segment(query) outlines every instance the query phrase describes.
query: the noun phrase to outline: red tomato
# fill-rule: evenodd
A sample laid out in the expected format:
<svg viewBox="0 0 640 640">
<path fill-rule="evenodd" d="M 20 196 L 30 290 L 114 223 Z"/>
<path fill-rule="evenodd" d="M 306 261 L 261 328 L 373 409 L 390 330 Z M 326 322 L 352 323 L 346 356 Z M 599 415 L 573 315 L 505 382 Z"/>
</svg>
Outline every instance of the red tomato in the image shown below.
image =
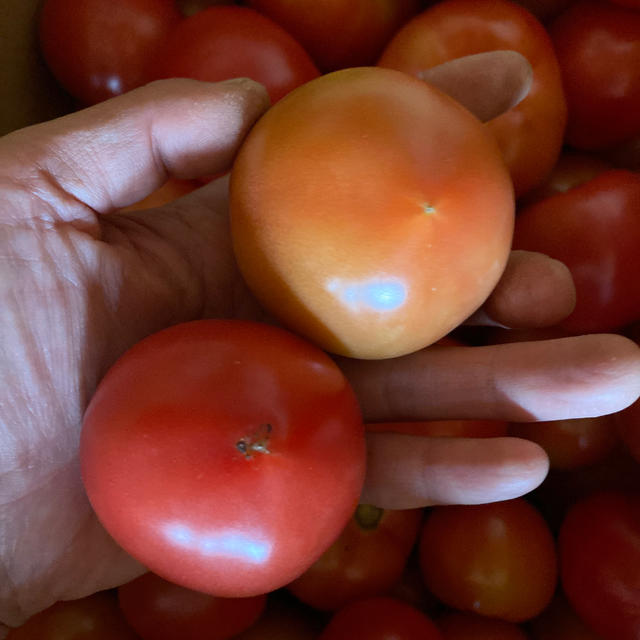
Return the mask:
<svg viewBox="0 0 640 640">
<path fill-rule="evenodd" d="M 494 50 L 507 49 L 518 51 L 528 59 L 533 69 L 533 84 L 527 97 L 518 105 L 486 125 L 496 138 L 512 176 L 517 194 L 521 195 L 542 182 L 555 164 L 561 149 L 566 118 L 566 106 L 563 93 L 560 72 L 551 41 L 543 26 L 526 10 L 507 0 L 445 0 L 434 5 L 407 23 L 395 36 L 386 48 L 379 62 L 382 66 L 398 69 L 414 75 L 421 71 L 458 57 Z"/>
<path fill-rule="evenodd" d="M 621 6 L 636 9 L 640 9 L 640 0 L 609 0 L 609 1 Z"/>
<path fill-rule="evenodd" d="M 544 448 L 549 458 L 551 467 L 558 469 L 573 469 L 578 467 L 592 464 L 603 459 L 612 452 L 618 441 L 615 428 L 613 416 L 609 415 L 593 418 L 589 418 L 527 423 L 512 423 L 509 428 L 509 435 L 519 437 L 535 442 Z"/>
<path fill-rule="evenodd" d="M 365 425 L 367 432 L 391 432 L 430 437 L 459 437 L 478 438 L 507 436 L 508 422 L 493 420 L 442 420 L 440 421 L 406 422 L 382 423 L 369 423 Z"/>
<path fill-rule="evenodd" d="M 337 540 L 304 574 L 288 585 L 289 591 L 302 601 L 320 610 L 336 610 L 354 600 L 387 593 L 400 578 L 417 537 L 422 518 L 422 509 L 388 511 L 369 505 L 361 504 Z"/>
<path fill-rule="evenodd" d="M 640 635 L 640 493 L 597 492 L 578 503 L 569 511 L 562 525 L 559 538 L 561 577 L 565 593 L 578 614 L 605 640 L 637 640 Z"/>
<path fill-rule="evenodd" d="M 445 603 L 457 609 L 515 622 L 523 621 L 533 617 L 542 611 L 552 598 L 556 584 L 556 555 L 553 537 L 545 521 L 537 510 L 522 498 L 485 505 L 434 507 L 427 518 L 420 537 L 420 562 L 426 583 L 432 592 Z"/>
<path fill-rule="evenodd" d="M 550 29 L 562 72 L 569 113 L 565 138 L 569 144 L 580 149 L 602 149 L 624 141 L 640 134 L 640 22 L 640 13 L 598 0 L 582 0 L 575 3 L 554 21 Z"/>
<path fill-rule="evenodd" d="M 212 320 L 180 324 L 155 334 L 136 345 L 118 361 L 101 382 L 86 413 L 81 441 L 82 472 L 87 492 L 99 518 L 118 543 L 151 570 L 176 584 L 222 597 L 243 597 L 267 592 L 290 582 L 305 570 L 335 541 L 353 512 L 362 487 L 364 472 L 364 432 L 356 398 L 340 370 L 328 356 L 303 340 L 280 329 L 252 322 Z"/>
<path fill-rule="evenodd" d="M 522 629 L 514 623 L 485 617 L 470 613 L 452 612 L 440 617 L 435 621 L 445 640 L 527 640 L 527 637 Z"/>
<path fill-rule="evenodd" d="M 603 640 L 600 636 L 590 629 L 583 620 L 578 617 L 565 598 L 564 594 L 560 591 L 542 614 L 532 621 L 528 629 L 531 640 Z"/>
<path fill-rule="evenodd" d="M 60 83 L 75 97 L 86 104 L 93 104 L 135 88 L 148 81 L 148 66 L 171 30 L 181 19 L 173 0 L 67 0 L 45 0 L 40 17 L 39 32 L 40 45 L 46 62 Z"/>
<path fill-rule="evenodd" d="M 624 170 L 609 170 L 563 194 L 555 195 L 523 209 L 517 217 L 513 247 L 542 252 L 565 263 L 570 270 L 576 287 L 577 299 L 576 307 L 570 316 L 562 322 L 562 327 L 573 333 L 608 331 L 620 328 L 640 318 L 640 278 L 634 276 L 640 272 L 640 218 L 638 206 L 640 199 L 640 174 Z"/>
<path fill-rule="evenodd" d="M 232 171 L 230 198 L 231 226 L 236 256 L 246 281 L 263 304 L 284 323 L 329 351 L 361 358 L 384 358 L 410 352 L 436 341 L 469 316 L 491 292 L 504 269 L 510 248 L 513 219 L 513 195 L 510 180 L 496 147 L 484 127 L 457 102 L 425 83 L 398 71 L 373 67 L 343 70 L 327 74 L 299 88 L 268 111 L 254 127 L 241 148 Z"/>
<path fill-rule="evenodd" d="M 399 600 L 387 597 L 375 597 L 354 602 L 338 611 L 332 618 L 318 640 L 442 640 L 440 633 L 432 621 L 419 611 L 410 605 Z"/>
<path fill-rule="evenodd" d="M 605 159 L 593 154 L 582 152 L 566 151 L 562 153 L 552 171 L 543 183 L 538 187 L 527 193 L 518 203 L 519 207 L 526 206 L 556 194 L 565 193 L 571 189 L 595 177 L 604 171 L 613 168 L 612 164 Z"/>
<path fill-rule="evenodd" d="M 190 16 L 211 6 L 220 5 L 233 5 L 235 0 L 177 0 L 177 4 L 182 14 L 186 16 Z"/>
<path fill-rule="evenodd" d="M 233 640 L 316 640 L 321 630 L 326 624 L 325 616 L 304 605 L 298 601 L 285 590 L 278 590 L 268 595 L 266 610 L 256 623 L 252 625 L 249 629 L 234 637 Z"/>
<path fill-rule="evenodd" d="M 158 78 L 183 77 L 206 81 L 219 81 L 237 77 L 248 77 L 263 84 L 268 90 L 271 99 L 274 103 L 294 88 L 318 76 L 319 72 L 305 50 L 291 35 L 270 19 L 250 9 L 236 6 L 217 6 L 203 10 L 184 20 L 172 32 L 159 53 L 154 75 Z"/>
<path fill-rule="evenodd" d="M 118 599 L 121 610 L 131 626 L 143 640 L 192 640 L 226 640 L 247 629 L 260 617 L 266 605 L 266 594 L 245 598 L 220 598 L 185 588 L 167 581 L 152 573 L 148 573 L 118 588 Z"/>
<path fill-rule="evenodd" d="M 6 640 L 135 640 L 139 638 L 129 626 L 118 607 L 115 595 L 111 592 L 99 592 L 88 597 L 71 601 L 59 602 L 32 617 L 23 625 L 10 631 Z"/>
<path fill-rule="evenodd" d="M 616 415 L 615 417 L 619 434 L 626 446 L 630 454 L 640 463 L 640 398 L 629 407 Z"/>
<path fill-rule="evenodd" d="M 417 12 L 420 6 L 420 0 L 326 0 L 322 2 L 315 0 L 248 0 L 248 4 L 280 24 L 302 44 L 323 71 L 330 71 L 342 68 L 374 64 L 381 51 L 397 29 L 411 16 Z"/>
</svg>

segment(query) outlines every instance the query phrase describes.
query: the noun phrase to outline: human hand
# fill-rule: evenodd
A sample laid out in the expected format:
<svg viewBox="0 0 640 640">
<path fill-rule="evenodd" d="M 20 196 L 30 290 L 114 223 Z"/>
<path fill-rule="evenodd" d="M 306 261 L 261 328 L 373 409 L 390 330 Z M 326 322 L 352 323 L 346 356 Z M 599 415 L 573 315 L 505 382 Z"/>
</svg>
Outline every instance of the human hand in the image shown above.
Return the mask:
<svg viewBox="0 0 640 640">
<path fill-rule="evenodd" d="M 57 600 L 76 598 L 129 581 L 145 570 L 113 542 L 94 516 L 84 493 L 79 472 L 78 445 L 82 416 L 95 387 L 110 365 L 130 346 L 152 332 L 178 322 L 211 316 L 267 320 L 247 290 L 234 263 L 226 218 L 226 181 L 216 181 L 167 206 L 129 214 L 117 212 L 160 186 L 168 176 L 191 178 L 225 171 L 252 122 L 268 107 L 264 89 L 249 81 L 209 84 L 180 80 L 157 83 L 67 117 L 11 134 L 0 141 L 0 173 L 3 193 L 0 266 L 0 347 L 3 365 L 0 382 L 0 621 L 14 625 Z M 561 341 L 473 348 L 435 347 L 385 363 L 339 360 L 357 392 L 367 420 L 485 417 L 528 420 L 576 417 L 616 411 L 633 402 L 640 391 L 640 354 L 636 345 L 618 336 L 591 336 Z M 537 445 L 510 437 L 493 441 L 422 439 L 370 434 L 370 469 L 364 498 L 389 506 L 451 502 L 482 502 L 518 496 L 534 488 L 546 474 L 547 458 Z M 517 318 L 542 326 L 571 310 L 573 290 L 565 267 L 538 255 L 516 254 L 495 293 L 474 320 L 510 324 Z M 526 74 L 516 74 L 507 90 L 514 96 L 520 93 Z M 470 67 L 452 66 L 460 88 Z"/>
</svg>

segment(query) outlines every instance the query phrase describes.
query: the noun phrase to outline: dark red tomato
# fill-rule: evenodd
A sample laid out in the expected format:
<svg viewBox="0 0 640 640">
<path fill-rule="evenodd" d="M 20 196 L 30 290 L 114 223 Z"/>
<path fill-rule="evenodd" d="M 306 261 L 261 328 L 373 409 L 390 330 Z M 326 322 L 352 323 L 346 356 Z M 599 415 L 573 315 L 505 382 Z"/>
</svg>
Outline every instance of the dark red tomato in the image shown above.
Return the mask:
<svg viewBox="0 0 640 640">
<path fill-rule="evenodd" d="M 362 504 L 357 509 L 340 536 L 315 564 L 288 586 L 289 591 L 302 601 L 320 610 L 336 610 L 354 600 L 387 593 L 401 577 L 411 551 L 416 540 L 422 519 L 422 509 L 389 511 L 374 506 Z"/>
<path fill-rule="evenodd" d="M 554 540 L 546 523 L 538 511 L 522 498 L 485 505 L 433 507 L 427 518 L 420 537 L 420 563 L 426 583 L 432 592 L 446 604 L 457 609 L 519 623 L 537 615 L 547 606 L 554 593 L 557 572 Z"/>
<path fill-rule="evenodd" d="M 555 17 L 569 6 L 574 0 L 515 0 L 516 3 L 522 6 L 533 14 L 541 21 L 546 22 Z"/>
<path fill-rule="evenodd" d="M 605 640 L 637 640 L 640 636 L 640 493 L 599 492 L 589 496 L 574 506 L 568 513 L 561 527 L 559 538 L 560 563 L 562 584 L 567 597 L 578 614 Z"/>
<path fill-rule="evenodd" d="M 512 176 L 517 196 L 521 195 L 542 182 L 555 164 L 562 146 L 566 117 L 566 109 L 560 72 L 551 41 L 545 29 L 528 11 L 508 0 L 445 0 L 434 5 L 408 22 L 393 38 L 383 53 L 378 64 L 414 74 L 457 57 L 494 50 L 507 49 L 518 51 L 528 59 L 533 69 L 533 84 L 527 97 L 518 105 L 486 124 L 496 138 Z"/>
<path fill-rule="evenodd" d="M 633 405 L 615 415 L 619 434 L 630 454 L 640 463 L 640 398 Z"/>
<path fill-rule="evenodd" d="M 240 634 L 234 636 L 233 640 L 316 640 L 321 630 L 326 625 L 326 616 L 304 605 L 293 597 L 285 590 L 281 589 L 271 593 L 268 596 L 266 609 L 257 622 Z"/>
<path fill-rule="evenodd" d="M 257 620 L 264 610 L 266 603 L 266 594 L 245 598 L 220 598 L 185 588 L 167 581 L 152 573 L 148 573 L 118 588 L 118 599 L 121 610 L 132 628 L 145 640 L 200 640 L 204 638 L 208 640 L 226 640 L 247 629 Z"/>
<path fill-rule="evenodd" d="M 338 536 L 355 509 L 364 479 L 364 432 L 357 400 L 342 373 L 325 353 L 292 334 L 270 326 L 241 321 L 210 320 L 180 324 L 150 336 L 133 347 L 110 370 L 100 384 L 86 413 L 81 442 L 82 474 L 90 501 L 103 524 L 121 546 L 154 572 L 177 584 L 222 597 L 242 597 L 265 593 L 292 581 L 311 565 Z"/>
<path fill-rule="evenodd" d="M 559 193 L 565 193 L 571 189 L 595 177 L 604 171 L 613 168 L 612 163 L 597 155 L 584 152 L 564 151 L 561 155 L 550 174 L 540 186 L 527 193 L 518 203 L 520 208 Z"/>
<path fill-rule="evenodd" d="M 602 640 L 602 638 L 591 629 L 587 625 L 573 610 L 563 593 L 559 591 L 552 602 L 541 615 L 531 621 L 528 630 L 531 640 Z"/>
<path fill-rule="evenodd" d="M 507 436 L 508 422 L 493 420 L 442 420 L 440 421 L 406 422 L 380 423 L 369 423 L 365 425 L 367 432 L 391 432 L 430 437 L 461 437 L 478 438 Z"/>
<path fill-rule="evenodd" d="M 46 62 L 62 86 L 84 104 L 92 104 L 123 93 L 149 81 L 148 67 L 171 30 L 182 19 L 173 0 L 45 0 L 40 17 L 39 28 L 40 45 Z"/>
<path fill-rule="evenodd" d="M 421 0 L 327 0 L 320 2 L 316 0 L 249 0 L 247 4 L 280 24 L 300 42 L 311 55 L 318 66 L 325 72 L 343 68 L 374 64 L 386 44 L 401 25 L 420 9 Z"/>
<path fill-rule="evenodd" d="M 640 134 L 640 21 L 640 12 L 598 0 L 582 0 L 575 3 L 552 23 L 550 30 L 560 64 L 569 112 L 566 134 L 568 144 L 580 149 L 602 149 L 622 142 Z"/>
<path fill-rule="evenodd" d="M 459 612 L 451 612 L 436 619 L 436 623 L 441 632 L 444 640 L 527 640 L 525 633 L 518 625 L 503 620 L 493 619 L 471 613 Z"/>
<path fill-rule="evenodd" d="M 588 418 L 526 423 L 512 423 L 509 428 L 509 435 L 526 439 L 537 443 L 544 449 L 549 457 L 551 467 L 557 469 L 574 469 L 581 466 L 589 465 L 604 459 L 614 448 L 618 442 L 613 415 Z"/>
<path fill-rule="evenodd" d="M 318 640 L 442 640 L 442 637 L 434 623 L 422 613 L 405 602 L 387 597 L 375 597 L 354 602 L 338 611 L 332 618 L 323 632 Z"/>
<path fill-rule="evenodd" d="M 161 50 L 154 71 L 155 78 L 185 77 L 206 81 L 219 81 L 236 77 L 248 77 L 265 85 L 274 103 L 294 88 L 318 76 L 319 72 L 309 56 L 300 44 L 280 26 L 268 18 L 251 9 L 237 6 L 217 6 L 203 10 L 184 20 L 170 35 Z"/>
<path fill-rule="evenodd" d="M 635 9 L 640 9 L 640 0 L 608 0 L 620 6 Z"/>
<path fill-rule="evenodd" d="M 59 602 L 32 617 L 23 625 L 10 631 L 6 640 L 138 640 L 138 636 L 128 624 L 118 606 L 114 592 L 99 592 L 88 597 L 76 600 Z"/>
<path fill-rule="evenodd" d="M 186 16 L 190 16 L 211 6 L 220 5 L 234 5 L 234 0 L 177 0 L 178 7 L 182 14 Z"/>
<path fill-rule="evenodd" d="M 575 310 L 560 326 L 573 333 L 608 331 L 620 328 L 640 318 L 640 278 L 636 277 L 640 270 L 640 217 L 639 213 L 640 193 L 640 174 L 618 169 L 603 172 L 594 178 L 562 194 L 555 195 L 523 209 L 517 217 L 513 244 L 514 248 L 542 252 L 565 263 L 570 270 L 576 287 L 577 299 Z"/>
</svg>

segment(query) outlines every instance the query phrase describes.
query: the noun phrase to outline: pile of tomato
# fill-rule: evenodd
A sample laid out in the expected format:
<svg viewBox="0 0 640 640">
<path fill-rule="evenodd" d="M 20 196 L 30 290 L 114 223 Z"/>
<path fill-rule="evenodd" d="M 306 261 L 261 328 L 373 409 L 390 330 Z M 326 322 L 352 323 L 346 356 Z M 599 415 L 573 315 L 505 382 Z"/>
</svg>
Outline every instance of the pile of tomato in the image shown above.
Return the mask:
<svg viewBox="0 0 640 640">
<path fill-rule="evenodd" d="M 139 343 L 107 374 L 87 412 L 82 448 L 84 481 L 95 509 L 116 541 L 154 571 L 116 590 L 53 606 L 10 633 L 9 638 L 253 639 L 470 640 L 638 640 L 640 636 L 640 401 L 618 414 L 597 418 L 525 424 L 467 420 L 421 424 L 420 434 L 452 437 L 518 436 L 538 442 L 548 453 L 552 469 L 541 487 L 523 498 L 490 504 L 390 511 L 357 502 L 365 468 L 364 429 L 354 393 L 327 352 L 355 357 L 388 358 L 421 348 L 450 333 L 473 344 L 614 331 L 640 342 L 640 0 L 332 0 L 247 0 L 241 3 L 189 0 L 46 0 L 38 22 L 42 54 L 57 80 L 84 107 L 161 78 L 184 77 L 213 81 L 246 76 L 265 84 L 273 105 L 244 143 L 231 175 L 232 234 L 240 268 L 260 301 L 305 339 L 281 329 L 237 321 L 208 321 L 172 327 Z M 407 318 L 408 333 L 393 339 L 361 310 L 371 301 L 391 313 L 405 277 L 416 283 L 415 272 L 357 287 L 347 273 L 336 276 L 328 291 L 347 300 L 341 316 L 312 281 L 326 256 L 301 240 L 291 219 L 296 206 L 296 170 L 319 200 L 334 197 L 314 175 L 346 170 L 336 164 L 353 146 L 336 144 L 336 135 L 350 136 L 357 120 L 375 124 L 380 141 L 361 135 L 372 164 L 356 169 L 377 184 L 391 176 L 411 194 L 421 187 L 403 153 L 415 136 L 433 134 L 413 107 L 417 95 L 429 101 L 433 126 L 448 131 L 434 164 L 445 174 L 453 164 L 444 152 L 453 147 L 467 162 L 429 186 L 456 192 L 457 203 L 415 200 L 427 220 L 440 207 L 453 207 L 462 222 L 438 236 L 444 245 L 472 220 L 462 217 L 472 204 L 487 211 L 482 226 L 492 234 L 463 250 L 488 287 L 469 296 L 444 277 L 419 306 L 455 310 L 434 319 L 432 329 L 418 336 L 417 309 Z M 494 329 L 455 330 L 495 285 L 511 248 L 543 252 L 567 264 L 578 290 L 575 310 L 559 325 L 543 332 Z M 415 78 L 420 72 L 461 56 L 507 48 L 525 55 L 533 70 L 532 89 L 517 106 L 482 126 Z M 374 247 L 372 261 L 414 237 L 397 264 L 414 266 L 423 252 L 416 228 L 400 220 L 395 236 Z M 352 207 L 355 224 L 332 242 L 333 261 L 344 261 L 352 237 L 368 233 L 370 201 L 361 195 Z M 307 213 L 319 247 L 331 242 L 325 209 Z M 155 203 L 180 195 L 198 185 L 171 180 Z M 170 485 L 154 459 L 169 450 L 174 458 Z M 416 145 L 409 154 L 422 176 L 435 173 Z M 303 246 L 310 272 L 296 271 L 295 247 Z M 394 119 L 367 107 L 372 93 Z M 167 360 L 176 364 L 166 375 L 148 376 Z M 367 425 L 368 430 L 419 428 L 414 425 Z M 309 150 L 303 158 L 286 155 L 293 143 Z M 329 115 L 334 104 L 352 115 L 347 121 Z M 138 415 L 125 411 L 128 396 L 137 398 Z M 398 195 L 375 191 L 393 209 Z M 165 482 L 168 490 L 160 497 L 149 488 Z M 192 516 L 173 521 L 186 505 Z"/>
</svg>

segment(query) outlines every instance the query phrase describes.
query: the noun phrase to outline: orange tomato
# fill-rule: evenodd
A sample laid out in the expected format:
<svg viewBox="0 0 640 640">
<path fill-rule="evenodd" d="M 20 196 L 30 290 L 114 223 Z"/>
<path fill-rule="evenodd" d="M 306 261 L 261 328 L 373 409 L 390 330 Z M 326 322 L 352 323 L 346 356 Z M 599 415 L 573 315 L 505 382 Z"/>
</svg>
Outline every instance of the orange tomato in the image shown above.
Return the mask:
<svg viewBox="0 0 640 640">
<path fill-rule="evenodd" d="M 246 281 L 263 305 L 289 327 L 332 352 L 360 358 L 387 358 L 415 351 L 443 337 L 482 304 L 500 278 L 509 253 L 514 219 L 513 188 L 497 147 L 482 124 L 456 101 L 424 82 L 398 71 L 373 67 L 348 69 L 322 76 L 293 91 L 268 111 L 252 130 L 241 149 L 232 170 L 230 198 L 231 227 L 236 257 Z"/>
</svg>

